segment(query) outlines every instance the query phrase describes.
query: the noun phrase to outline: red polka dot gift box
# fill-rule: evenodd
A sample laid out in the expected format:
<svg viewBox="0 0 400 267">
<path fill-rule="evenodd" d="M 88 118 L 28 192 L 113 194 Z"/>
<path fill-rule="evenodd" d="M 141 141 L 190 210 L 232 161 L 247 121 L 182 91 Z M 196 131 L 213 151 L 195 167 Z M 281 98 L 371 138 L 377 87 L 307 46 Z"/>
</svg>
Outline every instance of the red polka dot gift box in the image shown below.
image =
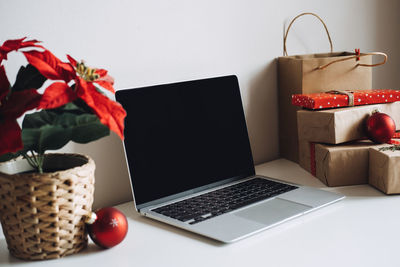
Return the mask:
<svg viewBox="0 0 400 267">
<path fill-rule="evenodd" d="M 375 89 L 371 90 L 357 90 L 331 91 L 323 93 L 302 94 L 298 94 L 292 95 L 292 103 L 293 105 L 315 110 L 315 109 L 319 109 L 334 108 L 343 107 L 372 104 L 389 103 L 393 102 L 400 101 L 400 90 L 386 89 Z"/>
</svg>

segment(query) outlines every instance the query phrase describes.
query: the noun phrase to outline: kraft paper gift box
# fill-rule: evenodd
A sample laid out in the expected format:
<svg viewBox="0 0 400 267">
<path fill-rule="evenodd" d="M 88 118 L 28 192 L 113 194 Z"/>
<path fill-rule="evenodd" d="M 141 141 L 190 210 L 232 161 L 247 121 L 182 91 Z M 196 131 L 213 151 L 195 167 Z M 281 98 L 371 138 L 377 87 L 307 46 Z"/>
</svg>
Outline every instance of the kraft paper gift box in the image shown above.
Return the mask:
<svg viewBox="0 0 400 267">
<path fill-rule="evenodd" d="M 369 184 L 373 186 L 383 192 L 387 194 L 400 194 L 400 150 L 393 151 L 389 150 L 382 151 L 377 148 L 369 148 Z"/>
<path fill-rule="evenodd" d="M 341 186 L 363 184 L 368 183 L 369 161 L 369 149 L 372 147 L 379 147 L 383 145 L 374 144 L 373 142 L 365 140 L 366 141 L 360 141 L 338 145 L 329 145 L 304 141 L 300 141 L 300 165 L 315 176 L 325 184 L 329 186 Z"/>
<path fill-rule="evenodd" d="M 298 128 L 298 137 L 300 141 L 309 141 L 321 143 L 336 144 L 357 140 L 365 138 L 365 121 L 374 110 L 378 110 L 391 116 L 395 122 L 398 131 L 400 128 L 400 102 L 395 102 L 393 103 L 369 105 L 332 109 L 314 111 L 308 110 L 300 110 L 297 112 Z"/>
<path fill-rule="evenodd" d="M 310 142 L 305 140 L 299 140 L 299 165 L 304 169 L 311 173 L 315 176 L 315 169 L 312 173 L 311 168 L 311 147 L 314 143 L 314 150 L 313 152 L 315 153 L 315 143 Z M 312 159 L 315 160 L 315 159 L 316 158 Z M 315 158 L 315 154 L 314 155 Z"/>
</svg>

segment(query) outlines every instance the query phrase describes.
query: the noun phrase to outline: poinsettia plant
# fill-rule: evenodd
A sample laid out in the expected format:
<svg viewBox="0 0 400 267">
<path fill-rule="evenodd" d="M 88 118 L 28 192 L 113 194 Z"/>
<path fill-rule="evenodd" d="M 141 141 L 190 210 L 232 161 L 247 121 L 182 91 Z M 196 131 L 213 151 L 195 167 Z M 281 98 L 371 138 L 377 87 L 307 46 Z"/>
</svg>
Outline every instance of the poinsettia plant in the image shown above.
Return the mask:
<svg viewBox="0 0 400 267">
<path fill-rule="evenodd" d="M 123 140 L 125 111 L 120 104 L 107 97 L 104 90 L 115 93 L 113 86 L 114 81 L 105 69 L 92 68 L 68 55 L 66 63 L 62 61 L 41 45 L 39 41 L 22 38 L 5 41 L 0 48 L 0 161 L 5 161 L 22 155 L 38 172 L 43 173 L 43 163 L 46 151 L 60 149 L 70 141 L 81 143 L 87 143 L 109 135 L 111 129 Z M 9 53 L 14 51 L 22 53 L 27 61 L 27 65 L 20 68 L 17 74 L 15 83 L 11 85 L 6 75 L 5 68 L 3 64 Z M 21 129 L 17 119 L 30 110 L 36 110 L 24 116 Z M 38 91 L 46 81 L 51 81 L 42 94 Z"/>
</svg>

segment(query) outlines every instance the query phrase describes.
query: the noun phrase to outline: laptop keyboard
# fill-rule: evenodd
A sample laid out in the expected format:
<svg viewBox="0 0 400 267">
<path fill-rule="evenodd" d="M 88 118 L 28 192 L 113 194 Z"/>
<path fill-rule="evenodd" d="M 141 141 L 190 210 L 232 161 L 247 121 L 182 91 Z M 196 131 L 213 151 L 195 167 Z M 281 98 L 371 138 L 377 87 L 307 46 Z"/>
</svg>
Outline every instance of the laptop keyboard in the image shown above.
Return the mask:
<svg viewBox="0 0 400 267">
<path fill-rule="evenodd" d="M 197 196 L 154 209 L 152 211 L 190 224 L 194 224 L 248 205 L 298 188 L 298 187 L 269 180 L 261 178 L 255 178 L 250 180 Z"/>
</svg>

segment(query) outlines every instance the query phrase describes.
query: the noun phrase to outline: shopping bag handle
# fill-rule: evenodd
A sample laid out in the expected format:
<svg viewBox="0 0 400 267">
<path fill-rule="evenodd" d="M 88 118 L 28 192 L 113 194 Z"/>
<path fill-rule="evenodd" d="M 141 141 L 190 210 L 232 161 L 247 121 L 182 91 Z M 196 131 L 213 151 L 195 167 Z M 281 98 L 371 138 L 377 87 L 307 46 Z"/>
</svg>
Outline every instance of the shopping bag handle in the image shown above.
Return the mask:
<svg viewBox="0 0 400 267">
<path fill-rule="evenodd" d="M 387 56 L 385 53 L 381 52 L 372 52 L 368 53 L 363 53 L 361 54 L 335 60 L 332 61 L 324 65 L 317 67 L 317 69 L 324 69 L 331 65 L 335 63 L 344 61 L 352 59 L 356 59 L 364 56 L 373 55 L 379 55 L 384 57 L 383 61 L 380 62 L 375 64 L 367 64 L 359 63 L 355 66 L 373 67 L 385 64 L 387 60 Z"/>
<path fill-rule="evenodd" d="M 326 31 L 330 45 L 330 50 L 332 54 L 333 50 L 333 46 L 331 38 L 327 27 L 325 23 L 322 19 L 322 18 L 317 15 L 317 14 L 309 12 L 305 12 L 307 13 L 302 13 L 296 16 L 290 23 L 286 31 L 284 38 L 284 56 L 288 56 L 286 44 L 287 37 L 290 29 L 295 20 L 302 16 L 307 15 L 311 15 L 319 19 L 323 25 Z"/>
</svg>

